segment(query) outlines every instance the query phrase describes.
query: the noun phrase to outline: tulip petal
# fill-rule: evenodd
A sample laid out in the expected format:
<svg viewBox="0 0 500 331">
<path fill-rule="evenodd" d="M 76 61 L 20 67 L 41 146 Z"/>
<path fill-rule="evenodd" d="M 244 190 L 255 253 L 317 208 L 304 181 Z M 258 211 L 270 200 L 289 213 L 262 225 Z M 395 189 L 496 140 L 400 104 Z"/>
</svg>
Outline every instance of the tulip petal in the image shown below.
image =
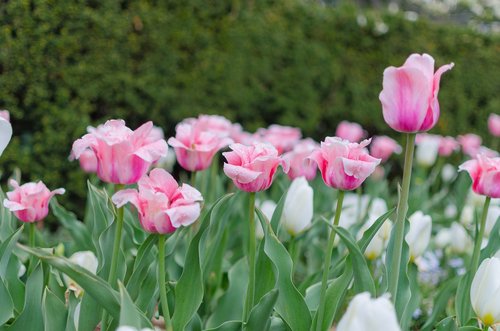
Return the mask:
<svg viewBox="0 0 500 331">
<path fill-rule="evenodd" d="M 135 207 L 139 209 L 140 207 L 138 195 L 138 192 L 134 189 L 124 189 L 126 190 L 121 190 L 115 193 L 112 197 L 112 202 L 119 208 L 123 206 L 128 202 L 132 203 Z"/>
<path fill-rule="evenodd" d="M 257 179 L 263 172 L 258 171 L 254 171 L 240 166 L 236 166 L 231 164 L 225 163 L 223 169 L 225 174 L 234 181 L 241 182 L 239 183 L 247 184 Z"/>
<path fill-rule="evenodd" d="M 426 77 L 430 82 L 433 78 L 434 72 L 434 66 L 435 62 L 433 58 L 428 54 L 411 54 L 405 62 L 403 66 L 406 67 L 410 67 L 415 68 L 421 71 Z"/>
<path fill-rule="evenodd" d="M 196 221 L 200 214 L 201 208 L 199 204 L 192 204 L 188 205 L 173 207 L 167 210 L 166 212 L 169 217 L 172 224 L 175 228 L 182 226 L 188 226 Z"/>
<path fill-rule="evenodd" d="M 6 120 L 5 119 L 0 117 L 0 154 L 1 156 L 3 152 L 7 146 L 11 139 L 12 135 L 12 127 L 10 123 Z"/>
<path fill-rule="evenodd" d="M 152 163 L 167 155 L 168 151 L 168 146 L 165 140 L 161 139 L 149 144 L 143 146 L 136 150 L 133 154 L 139 157 L 147 162 Z"/>
</svg>

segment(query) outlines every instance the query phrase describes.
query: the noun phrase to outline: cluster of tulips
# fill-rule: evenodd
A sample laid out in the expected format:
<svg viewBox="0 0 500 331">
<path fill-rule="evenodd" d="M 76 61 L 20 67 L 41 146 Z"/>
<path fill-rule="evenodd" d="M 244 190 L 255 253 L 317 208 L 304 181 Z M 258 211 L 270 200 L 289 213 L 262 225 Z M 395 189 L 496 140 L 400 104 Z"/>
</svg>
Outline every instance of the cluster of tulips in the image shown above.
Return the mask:
<svg viewBox="0 0 500 331">
<path fill-rule="evenodd" d="M 175 297 L 168 293 L 175 282 L 180 286 L 181 280 L 168 273 L 169 238 L 181 228 L 190 227 L 182 233 L 185 240 L 200 241 L 210 219 L 203 219 L 221 204 L 224 198 L 208 197 L 215 188 L 201 187 L 196 175 L 206 171 L 216 177 L 218 164 L 217 153 L 225 149 L 223 171 L 228 178 L 227 191 L 242 191 L 248 201 L 247 220 L 239 222 L 245 234 L 246 289 L 243 297 L 232 298 L 243 306 L 239 324 L 224 324 L 212 330 L 240 329 L 257 330 L 279 329 L 269 316 L 280 316 L 282 329 L 322 331 L 330 328 L 339 312 L 336 330 L 400 330 L 409 328 L 416 309 L 411 294 L 416 292 L 415 284 L 408 280 L 407 272 L 425 251 L 431 235 L 432 219 L 419 210 L 407 216 L 415 145 L 417 164 L 423 168 L 434 165 L 438 156 L 445 158 L 461 148 L 469 159 L 458 168 L 469 173 L 475 194 L 485 197 L 473 244 L 470 265 L 460 288 L 468 302 L 454 325 L 471 327 L 469 307 L 475 311 L 474 327 L 493 330 L 500 321 L 500 258 L 483 253 L 485 232 L 492 233 L 499 216 L 488 217 L 489 206 L 498 211 L 500 207 L 493 199 L 500 198 L 500 159 L 497 152 L 482 145 L 481 137 L 470 134 L 455 138 L 426 134 L 439 121 L 438 93 L 442 74 L 453 68 L 453 64 L 447 64 L 434 71 L 434 59 L 428 54 L 412 54 L 401 67 L 388 67 L 383 74 L 383 89 L 379 96 L 384 120 L 394 130 L 406 136 L 404 170 L 393 220 L 384 200 L 374 196 L 369 203 L 361 193 L 361 186 L 371 175 L 376 181 L 384 177 L 384 165 L 393 154 L 402 154 L 403 148 L 393 139 L 384 135 L 363 140 L 367 134 L 359 124 L 344 121 L 339 124 L 334 136 L 325 138 L 320 144 L 309 138 L 303 139 L 299 128 L 271 125 L 252 134 L 221 116 L 207 115 L 186 119 L 176 126 L 176 136 L 165 140 L 162 131 L 149 122 L 132 131 L 123 120 L 110 120 L 96 128 L 88 127 L 88 133 L 74 142 L 70 158 L 78 159 L 83 170 L 95 174 L 101 182 L 115 185 L 110 200 L 114 206 L 112 258 L 105 261 L 109 270 L 106 282 L 113 290 L 122 289 L 123 275 L 119 272 L 127 214 L 136 211 L 140 227 L 157 241 L 157 278 L 154 315 L 136 325 L 110 315 L 105 306 L 99 324 L 101 330 L 131 330 L 149 325 L 149 320 L 162 320 L 155 326 L 170 330 L 185 329 L 200 306 L 203 292 L 184 323 L 178 323 L 180 311 L 193 296 L 175 288 Z M 315 301 L 312 305 L 313 316 L 292 316 L 301 310 L 292 310 L 283 300 L 295 296 L 299 302 L 308 301 L 293 283 L 298 248 L 290 243 L 286 257 L 293 263 L 289 288 L 279 282 L 288 282 L 277 275 L 276 298 L 258 292 L 259 283 L 266 281 L 259 272 L 261 245 L 279 273 L 286 269 L 273 259 L 270 246 L 283 247 L 276 232 L 276 216 L 292 239 L 302 236 L 310 229 L 314 214 L 313 196 L 319 194 L 308 183 L 315 180 L 318 168 L 325 186 L 336 190 L 337 201 L 331 222 L 324 218 L 328 230 L 323 261 L 319 270 Z M 22 184 L 12 179 L 8 182 L 12 188 L 3 203 L 20 221 L 28 223 L 29 246 L 18 245 L 33 256 L 28 261 L 28 272 L 32 273 L 40 259 L 67 274 L 67 269 L 50 260 L 50 254 L 37 252 L 35 223 L 48 216 L 51 197 L 66 192 L 61 188 L 51 191 L 41 182 Z M 376 293 L 358 272 L 368 264 L 356 258 L 359 250 L 369 262 L 385 254 L 386 273 L 383 293 Z M 282 172 L 292 182 L 279 207 L 270 199 L 256 200 L 256 193 L 268 190 Z M 67 263 L 79 265 L 94 274 L 101 267 L 92 251 L 74 253 Z M 171 145 L 178 164 L 191 174 L 191 184 L 179 183 L 162 165 L 172 163 Z M 77 297 L 94 293 L 70 271 L 64 278 Z M 439 235 L 443 247 L 460 240 L 459 245 L 470 239 L 457 240 L 465 230 L 452 228 Z M 6 147 L 12 133 L 8 119 L 0 119 L 1 151 Z M 489 130 L 496 138 L 500 137 L 500 116 L 492 113 L 488 122 Z M 254 316 L 265 305 L 265 297 L 272 303 L 263 324 L 256 324 Z M 357 240 L 346 229 L 361 219 L 368 220 L 359 229 Z M 356 291 L 345 309 L 341 306 L 347 290 L 353 286 Z M 348 247 L 348 254 L 335 250 L 343 243 Z M 185 254 L 200 254 L 197 247 Z M 286 290 L 295 293 L 286 298 Z"/>
</svg>

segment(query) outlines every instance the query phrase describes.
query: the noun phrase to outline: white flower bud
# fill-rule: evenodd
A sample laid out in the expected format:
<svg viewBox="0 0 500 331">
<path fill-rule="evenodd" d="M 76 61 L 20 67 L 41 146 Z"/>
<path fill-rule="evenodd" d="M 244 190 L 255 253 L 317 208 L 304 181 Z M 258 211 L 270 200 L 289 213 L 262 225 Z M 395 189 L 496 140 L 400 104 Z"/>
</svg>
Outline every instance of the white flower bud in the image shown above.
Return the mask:
<svg viewBox="0 0 500 331">
<path fill-rule="evenodd" d="M 484 260 L 479 267 L 473 279 L 471 286 L 470 295 L 472 306 L 476 314 L 483 323 L 488 326 L 500 322 L 500 270 L 500 259 L 493 257 Z"/>
<path fill-rule="evenodd" d="M 259 207 L 263 214 L 267 217 L 268 221 L 271 221 L 273 215 L 277 205 L 274 201 L 270 200 L 265 200 L 261 203 L 260 203 Z M 259 220 L 257 218 L 256 225 L 256 236 L 259 240 L 260 239 L 264 238 L 264 234 L 263 229 Z"/>
<path fill-rule="evenodd" d="M 68 259 L 72 262 L 86 269 L 92 273 L 95 274 L 97 270 L 98 265 L 98 261 L 96 257 L 93 252 L 89 251 L 79 251 L 81 252 L 76 252 Z M 83 289 L 73 280 L 64 274 L 63 277 L 67 285 L 69 290 L 74 291 L 77 297 L 78 297 L 83 293 Z"/>
<path fill-rule="evenodd" d="M 313 215 L 313 190 L 309 185 L 305 177 L 299 177 L 294 179 L 289 189 L 285 201 L 281 221 L 284 227 L 291 235 L 295 236 L 307 228 L 311 223 Z"/>
<path fill-rule="evenodd" d="M 410 222 L 409 230 L 405 237 L 406 242 L 409 246 L 410 252 L 410 259 L 413 260 L 424 252 L 428 245 L 431 237 L 432 221 L 431 217 L 429 215 L 425 215 L 420 211 L 418 211 L 409 217 L 409 224 Z"/>
<path fill-rule="evenodd" d="M 415 156 L 417 164 L 423 167 L 431 167 L 436 161 L 438 155 L 438 151 L 440 142 L 440 137 L 438 136 L 426 134 L 422 136 L 421 140 L 418 145 L 416 151 L 416 156 Z"/>
<path fill-rule="evenodd" d="M 454 166 L 450 164 L 445 164 L 442 169 L 441 173 L 441 177 L 444 182 L 449 182 L 454 179 L 457 174 L 457 167 Z"/>
</svg>

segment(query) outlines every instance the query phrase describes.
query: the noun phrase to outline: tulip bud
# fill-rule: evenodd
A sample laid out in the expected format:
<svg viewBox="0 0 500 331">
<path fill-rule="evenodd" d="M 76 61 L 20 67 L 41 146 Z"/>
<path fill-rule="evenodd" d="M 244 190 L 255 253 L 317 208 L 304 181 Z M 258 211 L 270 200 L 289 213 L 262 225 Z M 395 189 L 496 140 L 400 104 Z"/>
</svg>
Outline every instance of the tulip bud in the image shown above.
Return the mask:
<svg viewBox="0 0 500 331">
<path fill-rule="evenodd" d="M 93 252 L 89 251 L 81 251 L 73 254 L 69 259 L 72 262 L 89 271 L 94 274 L 96 273 L 98 265 L 98 261 L 96 257 Z M 73 280 L 64 274 L 63 277 L 67 285 L 69 290 L 74 291 L 76 296 L 80 297 L 84 290 Z"/>
<path fill-rule="evenodd" d="M 410 225 L 409 230 L 405 237 L 405 239 L 409 247 L 410 251 L 410 258 L 412 261 L 416 258 L 423 254 L 429 243 L 431 235 L 432 221 L 431 217 L 429 215 L 425 215 L 420 211 L 418 211 L 409 217 L 409 221 Z"/>
<path fill-rule="evenodd" d="M 462 210 L 462 212 L 460 218 L 460 222 L 464 225 L 469 225 L 473 222 L 474 218 L 474 206 L 470 205 L 465 205 Z"/>
<path fill-rule="evenodd" d="M 488 238 L 495 225 L 499 220 L 500 216 L 500 206 L 492 205 L 491 205 L 488 212 L 485 227 L 485 236 Z"/>
<path fill-rule="evenodd" d="M 436 161 L 438 154 L 439 147 L 440 141 L 440 137 L 433 135 L 426 134 L 421 136 L 417 144 L 416 155 L 416 161 L 420 166 L 427 167 L 431 167 Z"/>
<path fill-rule="evenodd" d="M 470 296 L 473 309 L 480 320 L 487 326 L 500 322 L 500 270 L 500 259 L 493 257 L 484 260 L 479 267 L 474 277 L 471 285 Z"/>
<path fill-rule="evenodd" d="M 454 179 L 457 173 L 456 168 L 456 167 L 450 164 L 445 164 L 442 169 L 441 174 L 441 176 L 444 182 L 449 182 Z"/>
<path fill-rule="evenodd" d="M 266 216 L 268 221 L 271 221 L 273 215 L 277 205 L 274 201 L 270 200 L 266 200 L 261 203 L 257 203 L 257 204 L 264 215 Z M 264 238 L 264 232 L 260 222 L 258 221 L 256 222 L 256 236 L 259 240 L 260 239 Z"/>
<path fill-rule="evenodd" d="M 467 232 L 462 225 L 457 223 L 453 223 L 450 229 L 450 236 L 451 238 L 449 247 L 450 247 L 451 252 L 458 253 L 464 253 L 470 251 L 473 245 L 472 241 Z"/>
<path fill-rule="evenodd" d="M 394 307 L 388 298 L 384 296 L 372 299 L 367 291 L 355 296 L 350 303 L 345 313 L 339 322 L 336 330 L 339 331 L 365 330 L 376 331 L 397 331 L 402 330 L 398 324 Z"/>
<path fill-rule="evenodd" d="M 281 220 L 286 230 L 294 237 L 308 227 L 311 223 L 313 215 L 313 191 L 304 176 L 294 179 L 288 191 L 285 201 Z"/>
</svg>

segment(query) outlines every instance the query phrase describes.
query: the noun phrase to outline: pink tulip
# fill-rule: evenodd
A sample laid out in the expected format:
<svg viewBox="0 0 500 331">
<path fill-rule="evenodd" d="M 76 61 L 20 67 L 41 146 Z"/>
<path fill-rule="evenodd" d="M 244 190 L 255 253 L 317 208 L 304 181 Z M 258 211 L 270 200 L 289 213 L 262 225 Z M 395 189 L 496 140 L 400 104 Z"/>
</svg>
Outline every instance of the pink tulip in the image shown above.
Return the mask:
<svg viewBox="0 0 500 331">
<path fill-rule="evenodd" d="M 256 192 L 268 189 L 272 183 L 274 175 L 279 165 L 283 167 L 285 172 L 288 172 L 288 165 L 278 155 L 276 148 L 269 144 L 255 142 L 249 146 L 238 144 L 229 145 L 232 151 L 223 153 L 227 161 L 224 165 L 224 171 L 227 176 L 232 179 L 235 186 L 241 190 L 248 192 Z"/>
<path fill-rule="evenodd" d="M 265 129 L 262 128 L 257 131 L 257 135 L 260 136 L 260 141 L 269 143 L 273 145 L 278 151 L 280 155 L 285 152 L 289 151 L 297 144 L 300 139 L 302 135 L 300 129 L 294 127 L 284 126 L 274 124 Z"/>
<path fill-rule="evenodd" d="M 448 136 L 444 137 L 440 136 L 440 139 L 438 151 L 439 155 L 447 157 L 451 155 L 454 151 L 457 151 L 460 147 L 460 146 L 456 139 L 452 137 Z"/>
<path fill-rule="evenodd" d="M 62 187 L 53 191 L 48 190 L 44 183 L 40 181 L 36 183 L 31 182 L 24 184 L 20 187 L 16 180 L 11 179 L 8 183 L 12 186 L 14 190 L 6 193 L 8 198 L 3 201 L 4 207 L 9 209 L 20 221 L 32 223 L 44 219 L 48 213 L 48 207 L 50 199 L 56 194 L 64 194 L 65 190 Z"/>
<path fill-rule="evenodd" d="M 482 142 L 482 138 L 479 136 L 475 134 L 469 133 L 470 134 L 462 135 L 458 136 L 457 140 L 461 146 L 464 153 L 472 158 L 475 158 L 477 154 L 478 154 L 481 147 Z"/>
<path fill-rule="evenodd" d="M 341 190 L 353 190 L 360 186 L 368 176 L 374 172 L 377 165 L 380 163 L 381 159 L 370 156 L 365 148 L 370 142 L 370 140 L 365 140 L 360 143 L 352 143 L 346 140 L 343 140 L 337 137 L 326 137 L 325 141 L 321 143 L 321 148 L 313 153 L 309 158 L 317 163 L 323 179 L 326 185 Z"/>
<path fill-rule="evenodd" d="M 260 139 L 257 135 L 244 131 L 240 124 L 236 123 L 237 124 L 233 124 L 233 125 L 230 138 L 232 138 L 235 143 L 241 143 L 239 144 L 249 145 L 253 143 L 254 141 L 258 141 Z"/>
<path fill-rule="evenodd" d="M 393 153 L 400 154 L 402 151 L 402 147 L 393 139 L 386 136 L 378 136 L 373 138 L 373 141 L 370 148 L 370 152 L 372 156 L 376 158 L 380 158 L 383 162 L 387 161 Z"/>
<path fill-rule="evenodd" d="M 97 172 L 98 166 L 98 161 L 96 155 L 92 149 L 86 149 L 86 150 L 82 152 L 79 158 L 79 162 L 80 166 L 84 172 L 90 173 L 94 173 Z"/>
<path fill-rule="evenodd" d="M 500 137 L 500 115 L 498 115 L 493 113 L 489 115 L 488 120 L 488 127 L 491 134 L 496 137 Z"/>
<path fill-rule="evenodd" d="M 379 96 L 383 109 L 383 117 L 387 124 L 393 129 L 400 132 L 406 132 L 410 133 L 427 131 L 434 127 L 438 120 L 440 112 L 438 100 L 439 87 L 441 75 L 453 67 L 453 63 L 441 66 L 434 74 L 434 60 L 429 54 L 411 54 L 402 67 L 389 67 L 385 69 L 383 80 L 383 89 Z"/>
<path fill-rule="evenodd" d="M 229 137 L 233 130 L 233 124 L 226 118 L 222 116 L 218 115 L 205 115 L 203 114 L 198 116 L 198 118 L 189 118 L 182 122 L 186 123 L 190 123 L 192 124 L 196 123 L 198 130 L 203 131 L 209 131 L 218 135 L 222 137 Z"/>
<path fill-rule="evenodd" d="M 210 165 L 215 154 L 221 149 L 232 143 L 231 139 L 216 132 L 208 131 L 203 122 L 193 121 L 192 120 L 179 123 L 176 127 L 176 136 L 169 138 L 168 143 L 174 148 L 177 160 L 182 167 L 189 171 L 198 171 L 207 169 Z"/>
<path fill-rule="evenodd" d="M 153 122 L 147 122 L 134 131 L 125 126 L 124 120 L 109 120 L 104 124 L 97 127 L 88 129 L 89 133 L 74 142 L 72 152 L 75 158 L 79 159 L 86 149 L 90 149 L 95 153 L 97 160 L 97 174 L 100 179 L 105 182 L 117 184 L 129 184 L 136 183 L 147 171 L 151 164 L 167 154 L 168 148 L 166 143 L 163 139 L 155 140 L 154 131 L 152 134 Z"/>
<path fill-rule="evenodd" d="M 291 180 L 303 176 L 309 181 L 313 180 L 315 178 L 317 170 L 317 165 L 312 162 L 305 162 L 307 157 L 309 157 L 316 148 L 318 144 L 314 141 L 309 138 L 300 141 L 293 149 L 292 151 L 283 154 L 282 158 L 288 163 L 290 168 L 287 174 Z"/>
<path fill-rule="evenodd" d="M 6 120 L 8 122 L 10 122 L 10 114 L 8 110 L 0 110 L 0 118 L 2 118 Z"/>
<path fill-rule="evenodd" d="M 459 166 L 459 171 L 467 171 L 473 181 L 472 186 L 473 191 L 478 194 L 488 196 L 492 198 L 500 198 L 500 157 L 490 158 L 480 153 L 476 158 L 468 161 Z"/>
<path fill-rule="evenodd" d="M 335 135 L 345 140 L 347 140 L 351 142 L 360 142 L 365 135 L 365 132 L 360 124 L 352 122 L 345 121 L 341 121 L 337 127 Z"/>
<path fill-rule="evenodd" d="M 184 184 L 180 187 L 173 177 L 163 169 L 159 168 L 152 169 L 149 175 L 145 175 L 138 181 L 138 190 L 132 189 L 127 189 L 119 191 L 112 196 L 112 201 L 117 207 L 121 207 L 129 202 L 137 208 L 139 215 L 139 220 L 142 226 L 147 232 L 164 234 L 173 232 L 181 226 L 187 226 L 193 223 L 198 219 L 201 209 L 201 203 L 203 200 L 201 193 L 189 185 Z"/>
</svg>

